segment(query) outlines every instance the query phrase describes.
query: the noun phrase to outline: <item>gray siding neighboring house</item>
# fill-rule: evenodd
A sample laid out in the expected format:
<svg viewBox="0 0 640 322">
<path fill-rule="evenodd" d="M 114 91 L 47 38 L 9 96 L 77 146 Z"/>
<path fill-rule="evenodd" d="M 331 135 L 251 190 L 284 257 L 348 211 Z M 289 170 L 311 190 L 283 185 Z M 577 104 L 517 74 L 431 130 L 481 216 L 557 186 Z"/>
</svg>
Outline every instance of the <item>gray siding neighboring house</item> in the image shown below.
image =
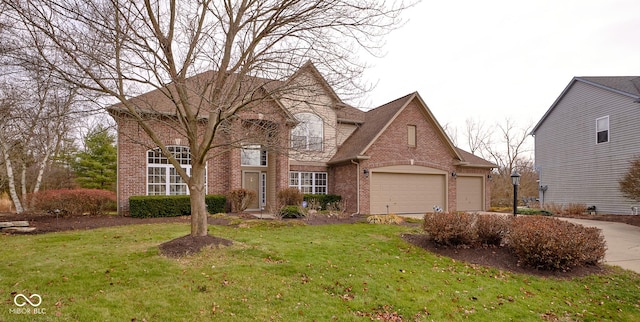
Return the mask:
<svg viewBox="0 0 640 322">
<path fill-rule="evenodd" d="M 596 207 L 597 213 L 620 214 L 631 214 L 631 206 L 638 206 L 638 203 L 623 197 L 619 190 L 619 181 L 627 171 L 631 160 L 640 156 L 640 77 L 574 77 L 534 128 L 532 134 L 535 138 L 535 166 L 539 173 L 540 197 L 541 202 L 559 204 L 578 203 Z"/>
</svg>

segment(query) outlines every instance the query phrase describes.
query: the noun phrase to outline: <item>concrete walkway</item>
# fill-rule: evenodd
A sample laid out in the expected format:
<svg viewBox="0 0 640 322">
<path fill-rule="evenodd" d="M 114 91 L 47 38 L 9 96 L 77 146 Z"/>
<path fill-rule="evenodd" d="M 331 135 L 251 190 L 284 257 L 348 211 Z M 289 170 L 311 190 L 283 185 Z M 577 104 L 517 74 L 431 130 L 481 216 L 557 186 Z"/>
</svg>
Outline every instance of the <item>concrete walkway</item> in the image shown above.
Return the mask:
<svg viewBox="0 0 640 322">
<path fill-rule="evenodd" d="M 640 227 L 630 225 L 621 223 L 580 219 L 566 218 L 558 218 L 560 219 L 582 225 L 586 227 L 595 227 L 601 229 L 605 239 L 607 248 L 605 255 L 605 262 L 610 265 L 616 265 L 626 269 L 640 273 Z"/>
</svg>

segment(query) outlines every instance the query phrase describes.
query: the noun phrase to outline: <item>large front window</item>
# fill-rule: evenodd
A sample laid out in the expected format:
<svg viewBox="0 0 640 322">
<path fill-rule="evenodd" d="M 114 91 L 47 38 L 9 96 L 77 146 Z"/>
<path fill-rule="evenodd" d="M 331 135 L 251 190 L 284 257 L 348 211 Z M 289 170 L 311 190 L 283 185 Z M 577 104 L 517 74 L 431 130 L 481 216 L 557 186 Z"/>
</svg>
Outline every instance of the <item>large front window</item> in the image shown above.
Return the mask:
<svg viewBox="0 0 640 322">
<path fill-rule="evenodd" d="M 187 185 L 167 158 L 161 152 L 159 148 L 148 150 L 147 154 L 148 158 L 147 163 L 147 195 L 185 195 L 189 193 Z M 182 168 L 186 171 L 188 175 L 191 175 L 191 155 L 188 147 L 180 146 L 168 146 L 167 148 L 180 164 Z"/>
<path fill-rule="evenodd" d="M 291 187 L 299 189 L 303 194 L 327 194 L 327 172 L 290 172 L 289 185 Z"/>
<path fill-rule="evenodd" d="M 323 123 L 320 117 L 311 113 L 300 113 L 295 115 L 295 117 L 300 123 L 291 131 L 291 148 L 298 150 L 322 151 L 323 145 Z"/>
</svg>

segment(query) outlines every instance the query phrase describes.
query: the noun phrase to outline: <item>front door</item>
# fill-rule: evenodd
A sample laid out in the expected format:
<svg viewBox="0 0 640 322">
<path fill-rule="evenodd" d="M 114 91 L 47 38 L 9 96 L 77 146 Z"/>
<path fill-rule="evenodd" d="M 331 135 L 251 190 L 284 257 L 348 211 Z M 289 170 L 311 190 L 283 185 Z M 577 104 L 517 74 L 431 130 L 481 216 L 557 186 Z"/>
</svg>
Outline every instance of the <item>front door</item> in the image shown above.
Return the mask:
<svg viewBox="0 0 640 322">
<path fill-rule="evenodd" d="M 259 202 L 261 194 L 261 187 L 260 180 L 261 176 L 259 171 L 243 171 L 243 188 L 247 190 L 255 192 L 256 198 L 249 204 L 248 209 L 259 209 Z"/>
</svg>

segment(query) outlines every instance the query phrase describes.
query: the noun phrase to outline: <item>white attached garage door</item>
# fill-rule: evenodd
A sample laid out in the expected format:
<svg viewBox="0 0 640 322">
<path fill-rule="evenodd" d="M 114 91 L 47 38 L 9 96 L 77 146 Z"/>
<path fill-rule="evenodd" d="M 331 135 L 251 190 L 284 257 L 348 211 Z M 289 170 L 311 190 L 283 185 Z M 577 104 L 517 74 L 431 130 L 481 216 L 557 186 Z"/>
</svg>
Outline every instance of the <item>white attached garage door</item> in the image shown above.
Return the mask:
<svg viewBox="0 0 640 322">
<path fill-rule="evenodd" d="M 463 176 L 458 176 L 456 180 L 457 190 L 457 211 L 480 211 L 484 210 L 483 177 L 475 176 L 471 176 L 467 177 Z"/>
<path fill-rule="evenodd" d="M 396 173 L 372 172 L 371 176 L 370 199 L 370 213 L 375 214 L 398 213 L 425 213 L 433 210 L 434 205 L 446 209 L 445 198 L 446 185 L 445 182 L 446 174 Z"/>
</svg>

